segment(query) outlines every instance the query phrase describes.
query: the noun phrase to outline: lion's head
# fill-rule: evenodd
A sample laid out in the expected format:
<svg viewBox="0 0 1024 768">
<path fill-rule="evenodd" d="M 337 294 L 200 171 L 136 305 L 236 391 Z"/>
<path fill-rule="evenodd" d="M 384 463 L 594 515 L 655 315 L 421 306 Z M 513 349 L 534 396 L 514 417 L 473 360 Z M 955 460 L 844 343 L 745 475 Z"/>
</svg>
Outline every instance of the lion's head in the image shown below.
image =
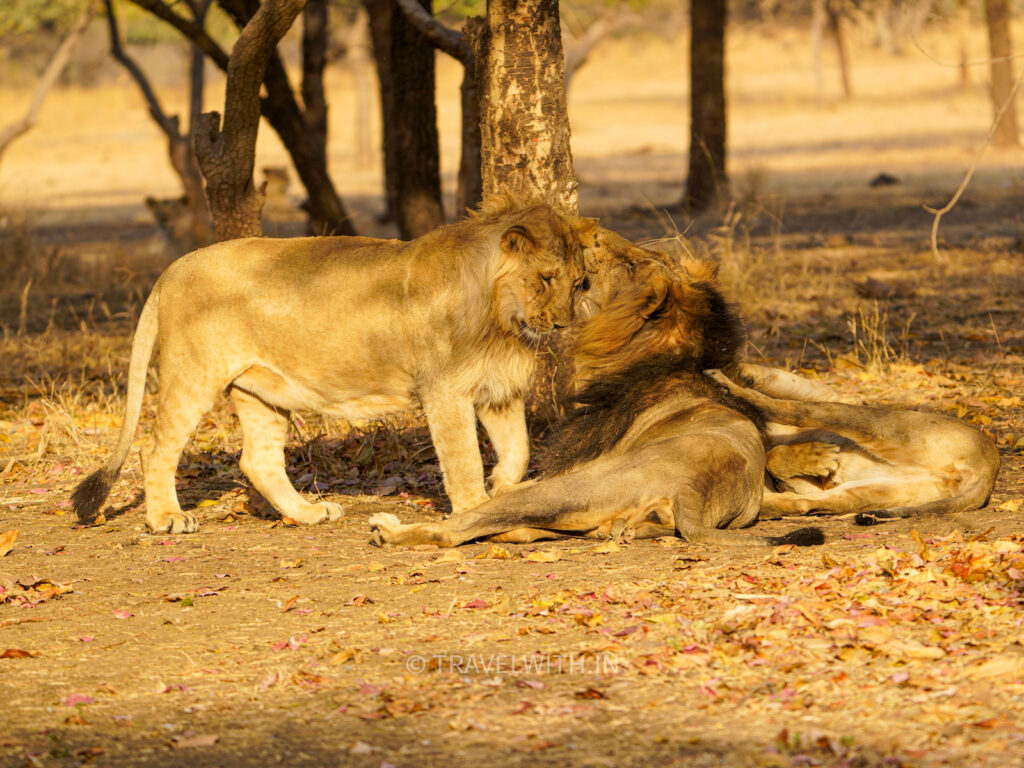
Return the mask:
<svg viewBox="0 0 1024 768">
<path fill-rule="evenodd" d="M 592 241 L 597 227 L 596 220 L 560 214 L 547 204 L 538 203 L 514 208 L 502 217 L 501 255 L 494 284 L 493 302 L 502 328 L 528 341 L 536 340 L 541 335 L 568 326 L 573 320 L 582 295 L 590 288 L 584 265 L 584 247 Z"/>
<path fill-rule="evenodd" d="M 717 266 L 688 256 L 679 262 L 659 252 L 636 248 L 628 261 L 621 260 L 610 265 L 614 278 L 598 277 L 594 280 L 601 307 L 581 328 L 574 350 L 577 382 L 581 387 L 595 377 L 625 370 L 642 361 L 657 357 L 674 361 L 673 365 L 697 372 L 711 368 L 734 369 L 745 338 L 740 319 L 728 306 L 716 285 Z"/>
</svg>

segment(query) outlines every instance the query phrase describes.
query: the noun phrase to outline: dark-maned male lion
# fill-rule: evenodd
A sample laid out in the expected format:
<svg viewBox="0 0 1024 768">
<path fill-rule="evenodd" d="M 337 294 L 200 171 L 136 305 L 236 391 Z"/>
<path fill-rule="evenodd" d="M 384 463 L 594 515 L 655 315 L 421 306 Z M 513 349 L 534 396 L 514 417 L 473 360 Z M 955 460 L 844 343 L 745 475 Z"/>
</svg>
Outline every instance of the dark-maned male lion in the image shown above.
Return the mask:
<svg viewBox="0 0 1024 768">
<path fill-rule="evenodd" d="M 582 326 L 574 351 L 579 390 L 576 407 L 558 428 L 543 480 L 514 487 L 477 507 L 438 523 L 402 525 L 396 516 L 386 513 L 372 515 L 370 521 L 373 542 L 406 545 L 425 543 L 452 546 L 483 537 L 519 542 L 576 535 L 598 538 L 621 535 L 643 537 L 674 532 L 688 541 L 721 544 L 818 544 L 824 540 L 819 529 L 803 529 L 778 537 L 755 536 L 721 529 L 753 525 L 759 513 L 764 485 L 765 455 L 756 412 L 725 393 L 701 372 L 710 367 L 736 372 L 743 339 L 741 325 L 713 284 L 715 270 L 703 261 L 687 260 L 680 266 L 655 253 L 641 251 L 604 229 L 597 236 L 597 247 L 621 247 L 628 256 L 605 264 L 614 275 L 595 280 L 598 309 Z"/>
<path fill-rule="evenodd" d="M 130 448 L 139 419 L 149 359 L 159 340 L 159 397 L 152 446 L 143 453 L 147 524 L 153 531 L 195 532 L 199 525 L 193 512 L 181 510 L 174 487 L 178 458 L 196 423 L 225 389 L 234 401 L 243 433 L 241 470 L 276 510 L 301 523 L 339 519 L 343 507 L 331 502 L 307 503 L 286 476 L 283 452 L 291 410 L 310 409 L 356 421 L 423 407 L 454 512 L 464 511 L 487 500 L 476 426 L 479 417 L 500 457 L 490 479 L 494 490 L 519 482 L 526 470 L 529 450 L 522 399 L 534 367 L 534 347 L 539 336 L 569 324 L 584 286 L 583 245 L 593 243 L 596 221 L 561 215 L 545 204 L 523 204 L 503 197 L 488 202 L 473 216 L 407 243 L 357 237 L 235 240 L 184 255 L 163 273 L 142 310 L 132 349 L 125 418 L 117 446 L 107 463 L 77 486 L 72 498 L 80 521 L 93 520 L 114 482 Z"/>
</svg>

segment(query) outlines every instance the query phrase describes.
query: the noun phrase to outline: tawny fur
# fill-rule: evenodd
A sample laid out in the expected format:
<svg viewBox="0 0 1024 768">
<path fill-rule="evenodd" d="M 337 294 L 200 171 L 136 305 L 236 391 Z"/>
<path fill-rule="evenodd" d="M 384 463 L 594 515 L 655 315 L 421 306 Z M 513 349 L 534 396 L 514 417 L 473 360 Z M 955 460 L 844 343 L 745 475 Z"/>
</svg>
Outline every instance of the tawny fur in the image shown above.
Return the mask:
<svg viewBox="0 0 1024 768">
<path fill-rule="evenodd" d="M 283 452 L 291 410 L 314 410 L 355 421 L 420 407 L 425 412 L 454 512 L 465 510 L 488 499 L 475 429 L 478 418 L 492 438 L 500 459 L 489 480 L 495 490 L 518 482 L 526 470 L 529 452 L 522 399 L 534 367 L 534 348 L 542 335 L 571 323 L 584 275 L 583 246 L 592 241 L 597 222 L 561 214 L 545 204 L 521 202 L 506 196 L 489 201 L 468 220 L 441 228 L 410 243 L 359 237 L 236 240 L 198 250 L 176 261 L 160 277 L 144 307 L 132 348 L 125 418 L 117 447 L 104 467 L 81 483 L 72 497 L 80 521 L 95 517 L 129 451 L 139 417 L 147 367 L 155 344 L 159 340 L 159 397 L 152 445 L 142 452 L 148 525 L 153 531 L 192 532 L 199 527 L 194 514 L 179 507 L 174 484 L 178 457 L 196 423 L 225 389 L 236 405 L 243 433 L 242 471 L 276 510 L 301 523 L 338 519 L 343 511 L 338 503 L 308 503 L 292 487 L 285 472 Z"/>
<path fill-rule="evenodd" d="M 713 268 L 700 262 L 674 266 L 667 257 L 640 249 L 601 230 L 587 263 L 601 265 L 594 281 L 591 315 L 581 330 L 574 354 L 581 387 L 576 408 L 556 429 L 546 476 L 538 482 L 514 487 L 466 513 L 439 523 L 402 525 L 395 515 L 379 514 L 370 518 L 374 543 L 455 545 L 485 537 L 518 542 L 575 535 L 600 538 L 616 535 L 643 537 L 674 533 L 692 542 L 765 545 L 822 543 L 823 537 L 818 529 L 802 529 L 781 537 L 752 536 L 724 529 L 752 525 L 758 516 L 764 484 L 765 450 L 752 410 L 721 394 L 701 372 L 708 364 L 734 370 L 742 343 L 741 325 L 713 285 Z"/>
<path fill-rule="evenodd" d="M 742 387 L 722 373 L 712 374 L 730 393 L 761 410 L 768 422 L 768 469 L 778 487 L 765 492 L 763 510 L 778 514 L 858 514 L 857 523 L 870 524 L 888 519 L 957 512 L 983 507 L 991 494 L 999 468 L 999 454 L 993 442 L 979 430 L 959 420 L 937 414 L 828 401 L 828 395 L 819 385 L 809 392 L 809 382 L 785 372 L 751 366 L 749 387 Z"/>
</svg>

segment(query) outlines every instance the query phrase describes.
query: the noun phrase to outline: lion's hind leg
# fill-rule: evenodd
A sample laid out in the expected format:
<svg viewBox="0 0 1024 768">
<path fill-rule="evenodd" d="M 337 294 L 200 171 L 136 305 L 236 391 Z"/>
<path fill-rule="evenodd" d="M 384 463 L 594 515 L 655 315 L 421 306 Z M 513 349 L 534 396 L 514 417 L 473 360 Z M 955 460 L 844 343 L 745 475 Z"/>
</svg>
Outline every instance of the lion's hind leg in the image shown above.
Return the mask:
<svg viewBox="0 0 1024 768">
<path fill-rule="evenodd" d="M 181 510 L 175 486 L 175 476 L 180 455 L 201 416 L 212 407 L 217 390 L 203 391 L 202 382 L 191 382 L 176 374 L 172 366 L 162 365 L 160 372 L 160 392 L 152 445 L 142 453 L 142 459 L 146 505 L 146 524 L 153 532 L 174 533 L 192 533 L 198 531 L 199 523 L 193 512 Z"/>
<path fill-rule="evenodd" d="M 343 512 L 342 506 L 332 502 L 311 503 L 302 498 L 292 485 L 285 471 L 284 451 L 287 435 L 288 419 L 286 414 L 266 404 L 254 396 L 236 388 L 232 388 L 230 394 L 236 408 L 243 434 L 243 444 L 240 465 L 243 472 L 257 490 L 278 512 L 300 523 L 313 524 L 341 519 Z"/>
</svg>

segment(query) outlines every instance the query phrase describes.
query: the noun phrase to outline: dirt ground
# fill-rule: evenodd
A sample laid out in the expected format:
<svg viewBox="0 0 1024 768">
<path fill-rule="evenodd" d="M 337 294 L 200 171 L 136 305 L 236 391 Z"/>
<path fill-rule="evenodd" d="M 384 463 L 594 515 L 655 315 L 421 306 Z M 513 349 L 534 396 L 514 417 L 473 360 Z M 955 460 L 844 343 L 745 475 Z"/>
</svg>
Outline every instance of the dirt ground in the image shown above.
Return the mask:
<svg viewBox="0 0 1024 768">
<path fill-rule="evenodd" d="M 1018 318 L 1024 280 L 1020 151 L 988 152 L 966 197 L 942 222 L 939 260 L 927 248 L 931 217 L 921 206 L 946 202 L 984 139 L 989 114 L 981 80 L 965 93 L 955 89 L 950 42 L 938 33 L 901 58 L 879 54 L 859 40 L 854 59 L 855 101 L 817 100 L 799 34 L 740 31 L 732 39 L 730 75 L 734 204 L 693 221 L 678 209 L 685 147 L 684 46 L 646 38 L 614 42 L 573 84 L 573 117 L 583 210 L 636 240 L 650 240 L 685 231 L 686 246 L 721 262 L 723 284 L 750 326 L 750 356 L 816 376 L 851 399 L 949 413 L 986 429 L 1001 449 L 1002 470 L 988 508 L 956 516 L 857 529 L 849 519 L 815 519 L 828 535 L 825 546 L 804 550 L 698 547 L 674 540 L 375 550 L 367 543 L 369 514 L 391 510 L 407 521 L 436 519 L 445 509 L 428 435 L 415 419 L 353 429 L 308 414 L 295 420 L 288 470 L 300 489 L 348 504 L 340 523 L 307 529 L 259 514 L 237 466 L 238 436 L 230 409 L 222 402 L 201 425 L 178 471 L 183 504 L 197 506 L 203 528 L 195 535 L 149 535 L 143 526 L 138 455 L 133 451 L 102 524 L 73 528 L 67 495 L 107 454 L 120 424 L 129 337 L 143 297 L 166 259 L 139 202 L 144 194 L 174 194 L 158 141 L 127 87 L 54 93 L 40 127 L 12 151 L 0 171 L 1 253 L 32 254 L 46 280 L 28 289 L 8 278 L 0 297 L 0 662 L 0 766 L 367 766 L 474 765 L 497 758 L 507 765 L 1024 766 L 1024 532 L 1024 330 Z M 366 232 L 378 230 L 379 176 L 346 160 L 343 125 L 331 145 L 343 191 Z M 761 520 L 757 529 L 778 534 L 806 520 Z M 341 74 L 332 103 L 340 111 L 351 95 Z M 867 182 L 883 169 L 901 183 L 874 189 Z M 18 111 L 0 98 L 0 124 Z M 148 398 L 138 443 L 153 420 Z M 286 231 L 295 217 L 270 221 Z"/>
</svg>

